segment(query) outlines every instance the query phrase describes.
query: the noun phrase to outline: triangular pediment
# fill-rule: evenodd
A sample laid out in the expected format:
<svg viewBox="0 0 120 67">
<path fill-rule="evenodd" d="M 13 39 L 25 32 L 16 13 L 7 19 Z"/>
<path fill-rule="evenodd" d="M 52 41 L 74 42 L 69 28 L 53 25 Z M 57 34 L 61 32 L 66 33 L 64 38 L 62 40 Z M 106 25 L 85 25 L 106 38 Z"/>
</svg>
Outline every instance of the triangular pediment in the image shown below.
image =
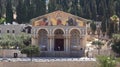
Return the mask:
<svg viewBox="0 0 120 67">
<path fill-rule="evenodd" d="M 87 23 L 89 20 L 76 16 L 69 13 L 68 13 L 61 11 L 54 11 L 54 12 L 46 14 L 42 16 L 36 17 L 38 18 L 33 18 L 31 21 L 33 25 L 34 26 L 38 26 L 45 25 L 46 26 L 45 22 L 47 22 L 47 25 L 56 25 L 60 24 L 65 25 L 73 25 L 71 24 L 75 25 L 75 23 L 71 23 L 73 22 L 77 22 L 76 23 L 76 25 L 80 26 L 84 26 L 86 21 Z"/>
</svg>

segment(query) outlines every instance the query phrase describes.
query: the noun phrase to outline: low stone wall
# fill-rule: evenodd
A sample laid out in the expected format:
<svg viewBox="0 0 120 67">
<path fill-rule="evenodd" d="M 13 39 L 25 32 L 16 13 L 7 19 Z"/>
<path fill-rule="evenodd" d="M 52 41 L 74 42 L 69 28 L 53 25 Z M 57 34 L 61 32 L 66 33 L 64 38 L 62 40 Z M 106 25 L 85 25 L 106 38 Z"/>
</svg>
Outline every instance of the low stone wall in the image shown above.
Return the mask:
<svg viewBox="0 0 120 67">
<path fill-rule="evenodd" d="M 0 67 L 95 67 L 96 63 L 95 65 L 95 62 L 0 62 Z"/>
<path fill-rule="evenodd" d="M 12 49 L 0 49 L 0 57 L 2 57 L 7 58 L 5 57 L 13 58 L 14 57 L 14 53 L 17 53 L 18 57 L 26 57 L 26 55 L 24 54 L 20 54 L 22 53 L 18 50 Z"/>
<path fill-rule="evenodd" d="M 120 67 L 120 63 L 119 64 L 118 62 L 117 67 Z"/>
<path fill-rule="evenodd" d="M 82 57 L 84 53 L 82 52 L 84 51 L 73 51 L 69 52 L 63 51 L 52 51 L 54 52 L 46 51 L 41 51 L 40 54 L 41 57 Z"/>
<path fill-rule="evenodd" d="M 90 62 L 85 61 L 81 62 L 83 61 L 80 62 L 76 61 L 77 62 L 73 61 L 75 62 L 69 61 L 65 62 L 67 61 L 61 61 L 63 62 L 57 61 L 59 62 L 0 62 L 0 67 L 98 67 L 96 62 L 88 61 Z M 117 65 L 116 67 L 120 67 L 120 63 L 118 64 Z"/>
<path fill-rule="evenodd" d="M 98 67 L 96 62 L 77 62 L 73 61 L 75 62 L 69 61 L 65 62 L 0 62 L 0 67 Z M 118 63 L 116 67 L 120 67 L 120 63 L 119 65 Z"/>
</svg>

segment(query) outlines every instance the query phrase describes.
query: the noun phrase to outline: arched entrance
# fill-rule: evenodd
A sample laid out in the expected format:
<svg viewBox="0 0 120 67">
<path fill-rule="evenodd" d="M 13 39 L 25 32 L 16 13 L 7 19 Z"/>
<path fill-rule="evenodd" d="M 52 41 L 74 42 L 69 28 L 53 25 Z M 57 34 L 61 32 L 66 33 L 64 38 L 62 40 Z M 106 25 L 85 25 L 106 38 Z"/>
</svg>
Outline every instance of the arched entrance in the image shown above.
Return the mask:
<svg viewBox="0 0 120 67">
<path fill-rule="evenodd" d="M 57 29 L 56 31 L 55 29 L 54 36 L 55 34 L 54 39 L 54 51 L 64 51 L 64 35 L 63 37 L 64 32 L 60 29 Z"/>
<path fill-rule="evenodd" d="M 48 35 L 47 37 L 48 32 L 44 29 L 40 29 L 42 30 L 39 30 L 38 35 L 39 33 L 39 42 L 40 50 L 43 51 L 47 51 L 48 49 Z"/>
</svg>

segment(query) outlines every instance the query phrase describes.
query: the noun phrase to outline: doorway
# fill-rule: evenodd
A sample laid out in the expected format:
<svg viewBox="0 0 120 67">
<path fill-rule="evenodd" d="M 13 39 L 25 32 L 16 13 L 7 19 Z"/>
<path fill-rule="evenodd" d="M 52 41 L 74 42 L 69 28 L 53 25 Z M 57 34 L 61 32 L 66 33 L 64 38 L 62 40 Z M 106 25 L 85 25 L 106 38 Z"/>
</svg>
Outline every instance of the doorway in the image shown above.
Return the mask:
<svg viewBox="0 0 120 67">
<path fill-rule="evenodd" d="M 54 44 L 54 51 L 64 51 L 64 39 L 55 39 Z"/>
</svg>

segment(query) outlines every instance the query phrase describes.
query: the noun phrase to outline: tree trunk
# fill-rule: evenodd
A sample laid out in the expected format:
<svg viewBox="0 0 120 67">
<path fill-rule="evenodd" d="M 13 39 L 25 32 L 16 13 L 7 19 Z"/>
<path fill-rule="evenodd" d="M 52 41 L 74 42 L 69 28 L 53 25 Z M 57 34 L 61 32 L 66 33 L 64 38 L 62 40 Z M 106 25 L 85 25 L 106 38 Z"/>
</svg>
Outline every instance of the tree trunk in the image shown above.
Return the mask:
<svg viewBox="0 0 120 67">
<path fill-rule="evenodd" d="M 98 55 L 100 55 L 100 49 L 98 47 Z"/>
</svg>

